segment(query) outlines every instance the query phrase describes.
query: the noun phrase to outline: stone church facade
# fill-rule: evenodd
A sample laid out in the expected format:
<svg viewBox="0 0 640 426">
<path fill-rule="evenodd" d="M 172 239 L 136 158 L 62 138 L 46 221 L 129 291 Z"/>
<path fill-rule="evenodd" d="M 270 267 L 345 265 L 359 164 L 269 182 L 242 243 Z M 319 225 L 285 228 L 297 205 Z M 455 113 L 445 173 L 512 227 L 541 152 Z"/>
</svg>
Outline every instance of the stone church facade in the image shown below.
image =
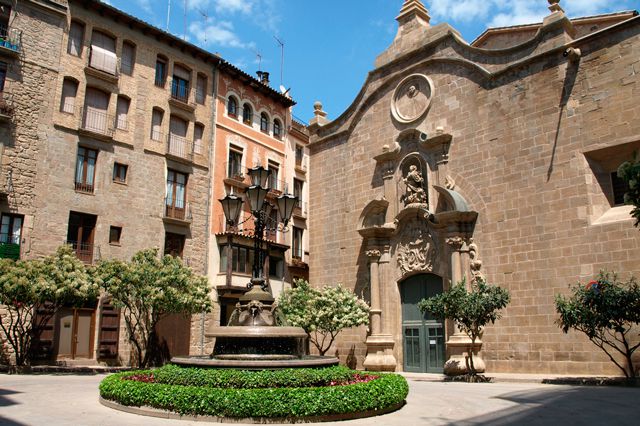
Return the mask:
<svg viewBox="0 0 640 426">
<path fill-rule="evenodd" d="M 343 333 L 337 348 L 339 357 L 370 369 L 429 372 L 460 370 L 470 342 L 449 323 L 421 315 L 415 306 L 420 299 L 440 292 L 464 278 L 468 284 L 479 276 L 510 291 L 511 301 L 501 320 L 489 327 L 474 351 L 480 354 L 479 366 L 489 371 L 570 374 L 618 374 L 612 363 L 586 339 L 576 333 L 563 334 L 556 322 L 554 295 L 567 293 L 569 284 L 594 278 L 601 269 L 640 276 L 640 235 L 620 198 L 621 187 L 614 170 L 640 148 L 640 18 L 633 12 L 570 20 L 556 1 L 551 1 L 550 13 L 541 24 L 489 30 L 470 45 L 449 24 L 430 25 L 429 13 L 419 0 L 406 0 L 398 17 L 399 29 L 393 44 L 379 56 L 362 89 L 350 107 L 334 121 L 329 121 L 319 102 L 310 126 L 310 281 L 315 285 L 343 283 L 371 302 L 371 326 Z"/>
</svg>

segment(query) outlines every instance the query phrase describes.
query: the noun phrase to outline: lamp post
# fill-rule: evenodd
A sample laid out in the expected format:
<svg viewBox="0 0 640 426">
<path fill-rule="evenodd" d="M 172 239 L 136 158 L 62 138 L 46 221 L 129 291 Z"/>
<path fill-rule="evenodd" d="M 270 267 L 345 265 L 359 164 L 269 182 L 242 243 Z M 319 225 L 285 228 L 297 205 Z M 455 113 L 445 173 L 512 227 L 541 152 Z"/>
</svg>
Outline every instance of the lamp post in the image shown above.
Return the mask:
<svg viewBox="0 0 640 426">
<path fill-rule="evenodd" d="M 248 170 L 251 181 L 251 186 L 245 190 L 246 200 L 254 222 L 253 238 L 254 242 L 254 259 L 252 267 L 252 278 L 247 286 L 251 291 L 257 284 L 262 291 L 266 291 L 267 281 L 264 272 L 265 250 L 263 246 L 264 240 L 264 232 L 270 219 L 266 211 L 273 206 L 265 199 L 270 189 L 267 184 L 271 171 L 261 166 L 257 166 Z M 243 202 L 241 198 L 233 194 L 229 194 L 220 200 L 228 226 L 234 226 L 238 224 L 238 218 Z M 276 198 L 276 205 L 278 212 L 278 218 L 285 228 L 291 217 L 293 210 L 299 199 L 291 194 L 286 193 Z M 231 274 L 229 268 L 232 256 L 231 241 L 229 241 L 229 250 L 227 256 L 227 285 L 230 286 L 230 278 Z"/>
</svg>

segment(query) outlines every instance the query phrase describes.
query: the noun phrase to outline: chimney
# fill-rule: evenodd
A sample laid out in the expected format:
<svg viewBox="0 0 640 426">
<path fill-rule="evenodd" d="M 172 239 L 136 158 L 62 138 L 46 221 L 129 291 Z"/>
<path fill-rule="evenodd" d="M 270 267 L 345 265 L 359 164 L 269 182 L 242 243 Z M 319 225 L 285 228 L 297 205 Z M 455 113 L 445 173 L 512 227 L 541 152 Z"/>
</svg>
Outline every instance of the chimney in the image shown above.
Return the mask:
<svg viewBox="0 0 640 426">
<path fill-rule="evenodd" d="M 261 82 L 265 85 L 269 86 L 270 84 L 269 78 L 270 74 L 269 72 L 262 72 L 262 75 Z"/>
</svg>

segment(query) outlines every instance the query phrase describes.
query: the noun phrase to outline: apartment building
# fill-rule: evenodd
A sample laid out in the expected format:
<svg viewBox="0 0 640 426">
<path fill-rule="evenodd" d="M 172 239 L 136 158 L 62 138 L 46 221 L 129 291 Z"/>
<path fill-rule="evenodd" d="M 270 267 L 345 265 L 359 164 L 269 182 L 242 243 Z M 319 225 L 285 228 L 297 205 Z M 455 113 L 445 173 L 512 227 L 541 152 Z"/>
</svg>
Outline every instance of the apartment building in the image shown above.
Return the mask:
<svg viewBox="0 0 640 426">
<path fill-rule="evenodd" d="M 140 249 L 157 247 L 161 253 L 178 256 L 197 273 L 209 274 L 215 300 L 220 299 L 225 308 L 188 318 L 177 314 L 160 322 L 159 336 L 169 355 L 204 354 L 212 343 L 206 336 L 208 326 L 225 322 L 226 307 L 245 289 L 251 269 L 251 223 L 233 231 L 231 250 L 234 268 L 231 286 L 226 286 L 226 270 L 220 271 L 228 240 L 218 200 L 229 192 L 242 193 L 247 184 L 246 169 L 260 163 L 271 171 L 269 200 L 288 190 L 306 198 L 306 145 L 308 138 L 303 125 L 291 122 L 292 99 L 269 86 L 267 72 L 252 77 L 216 56 L 99 1 L 27 0 L 18 3 L 0 0 L 0 256 L 27 259 L 49 255 L 64 243 L 71 245 L 80 259 L 89 264 L 105 259 L 128 259 Z M 110 305 L 108 294 L 84 307 L 65 309 L 51 321 L 41 335 L 38 350 L 42 361 L 129 364 L 129 348 L 120 313 Z M 272 248 L 269 258 L 270 284 L 275 296 L 292 281 L 288 266 L 302 267 L 306 208 L 303 201 L 295 216 L 293 233 L 271 227 L 267 233 Z M 292 243 L 297 249 L 294 262 L 285 253 Z"/>
<path fill-rule="evenodd" d="M 275 298 L 291 283 L 294 276 L 289 268 L 294 265 L 290 254 L 286 254 L 289 247 L 293 247 L 297 257 L 302 262 L 305 217 L 302 213 L 306 191 L 304 171 L 300 172 L 308 138 L 303 126 L 292 121 L 291 108 L 295 103 L 291 98 L 271 87 L 268 72 L 258 72 L 258 81 L 228 63 L 220 64 L 217 91 L 216 139 L 215 146 L 216 165 L 212 174 L 214 193 L 213 200 L 219 200 L 228 194 L 242 195 L 250 185 L 248 169 L 259 165 L 269 170 L 267 202 L 274 206 L 267 213 L 265 237 L 270 243 L 264 266 L 270 290 Z M 209 276 L 216 289 L 220 310 L 214 317 L 215 324 L 225 325 L 240 295 L 244 293 L 251 276 L 255 250 L 253 235 L 254 223 L 246 205 L 239 218 L 237 226 L 229 227 L 226 223 L 221 204 L 215 201 L 212 206 L 212 226 L 211 231 L 214 236 L 210 244 L 210 263 Z M 295 193 L 301 201 L 294 216 L 293 223 L 285 227 L 278 223 L 278 212 L 274 205 L 275 198 L 284 193 Z"/>
</svg>

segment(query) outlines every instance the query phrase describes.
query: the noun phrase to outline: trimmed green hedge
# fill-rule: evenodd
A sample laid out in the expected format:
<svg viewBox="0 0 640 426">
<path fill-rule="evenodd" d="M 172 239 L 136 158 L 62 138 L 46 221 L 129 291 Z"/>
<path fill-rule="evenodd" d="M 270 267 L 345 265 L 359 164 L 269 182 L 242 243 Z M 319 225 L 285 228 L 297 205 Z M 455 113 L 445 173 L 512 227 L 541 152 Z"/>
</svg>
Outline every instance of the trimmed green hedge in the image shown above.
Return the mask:
<svg viewBox="0 0 640 426">
<path fill-rule="evenodd" d="M 402 376 L 391 374 L 385 374 L 369 382 L 340 386 L 290 388 L 272 388 L 240 389 L 174 385 L 142 382 L 122 379 L 131 375 L 152 373 L 150 371 L 141 371 L 114 374 L 104 379 L 99 386 L 102 398 L 127 406 L 146 406 L 187 415 L 200 415 L 243 418 L 252 417 L 279 418 L 319 416 L 381 410 L 403 403 L 408 393 L 408 384 Z"/>
<path fill-rule="evenodd" d="M 168 365 L 153 371 L 155 382 L 164 384 L 190 386 L 200 386 L 243 389 L 283 387 L 306 387 L 325 386 L 333 382 L 349 381 L 355 372 L 343 366 L 339 366 L 317 369 L 309 368 L 255 371 L 249 371 L 230 369 L 216 369 L 186 368 L 174 365 Z"/>
</svg>

